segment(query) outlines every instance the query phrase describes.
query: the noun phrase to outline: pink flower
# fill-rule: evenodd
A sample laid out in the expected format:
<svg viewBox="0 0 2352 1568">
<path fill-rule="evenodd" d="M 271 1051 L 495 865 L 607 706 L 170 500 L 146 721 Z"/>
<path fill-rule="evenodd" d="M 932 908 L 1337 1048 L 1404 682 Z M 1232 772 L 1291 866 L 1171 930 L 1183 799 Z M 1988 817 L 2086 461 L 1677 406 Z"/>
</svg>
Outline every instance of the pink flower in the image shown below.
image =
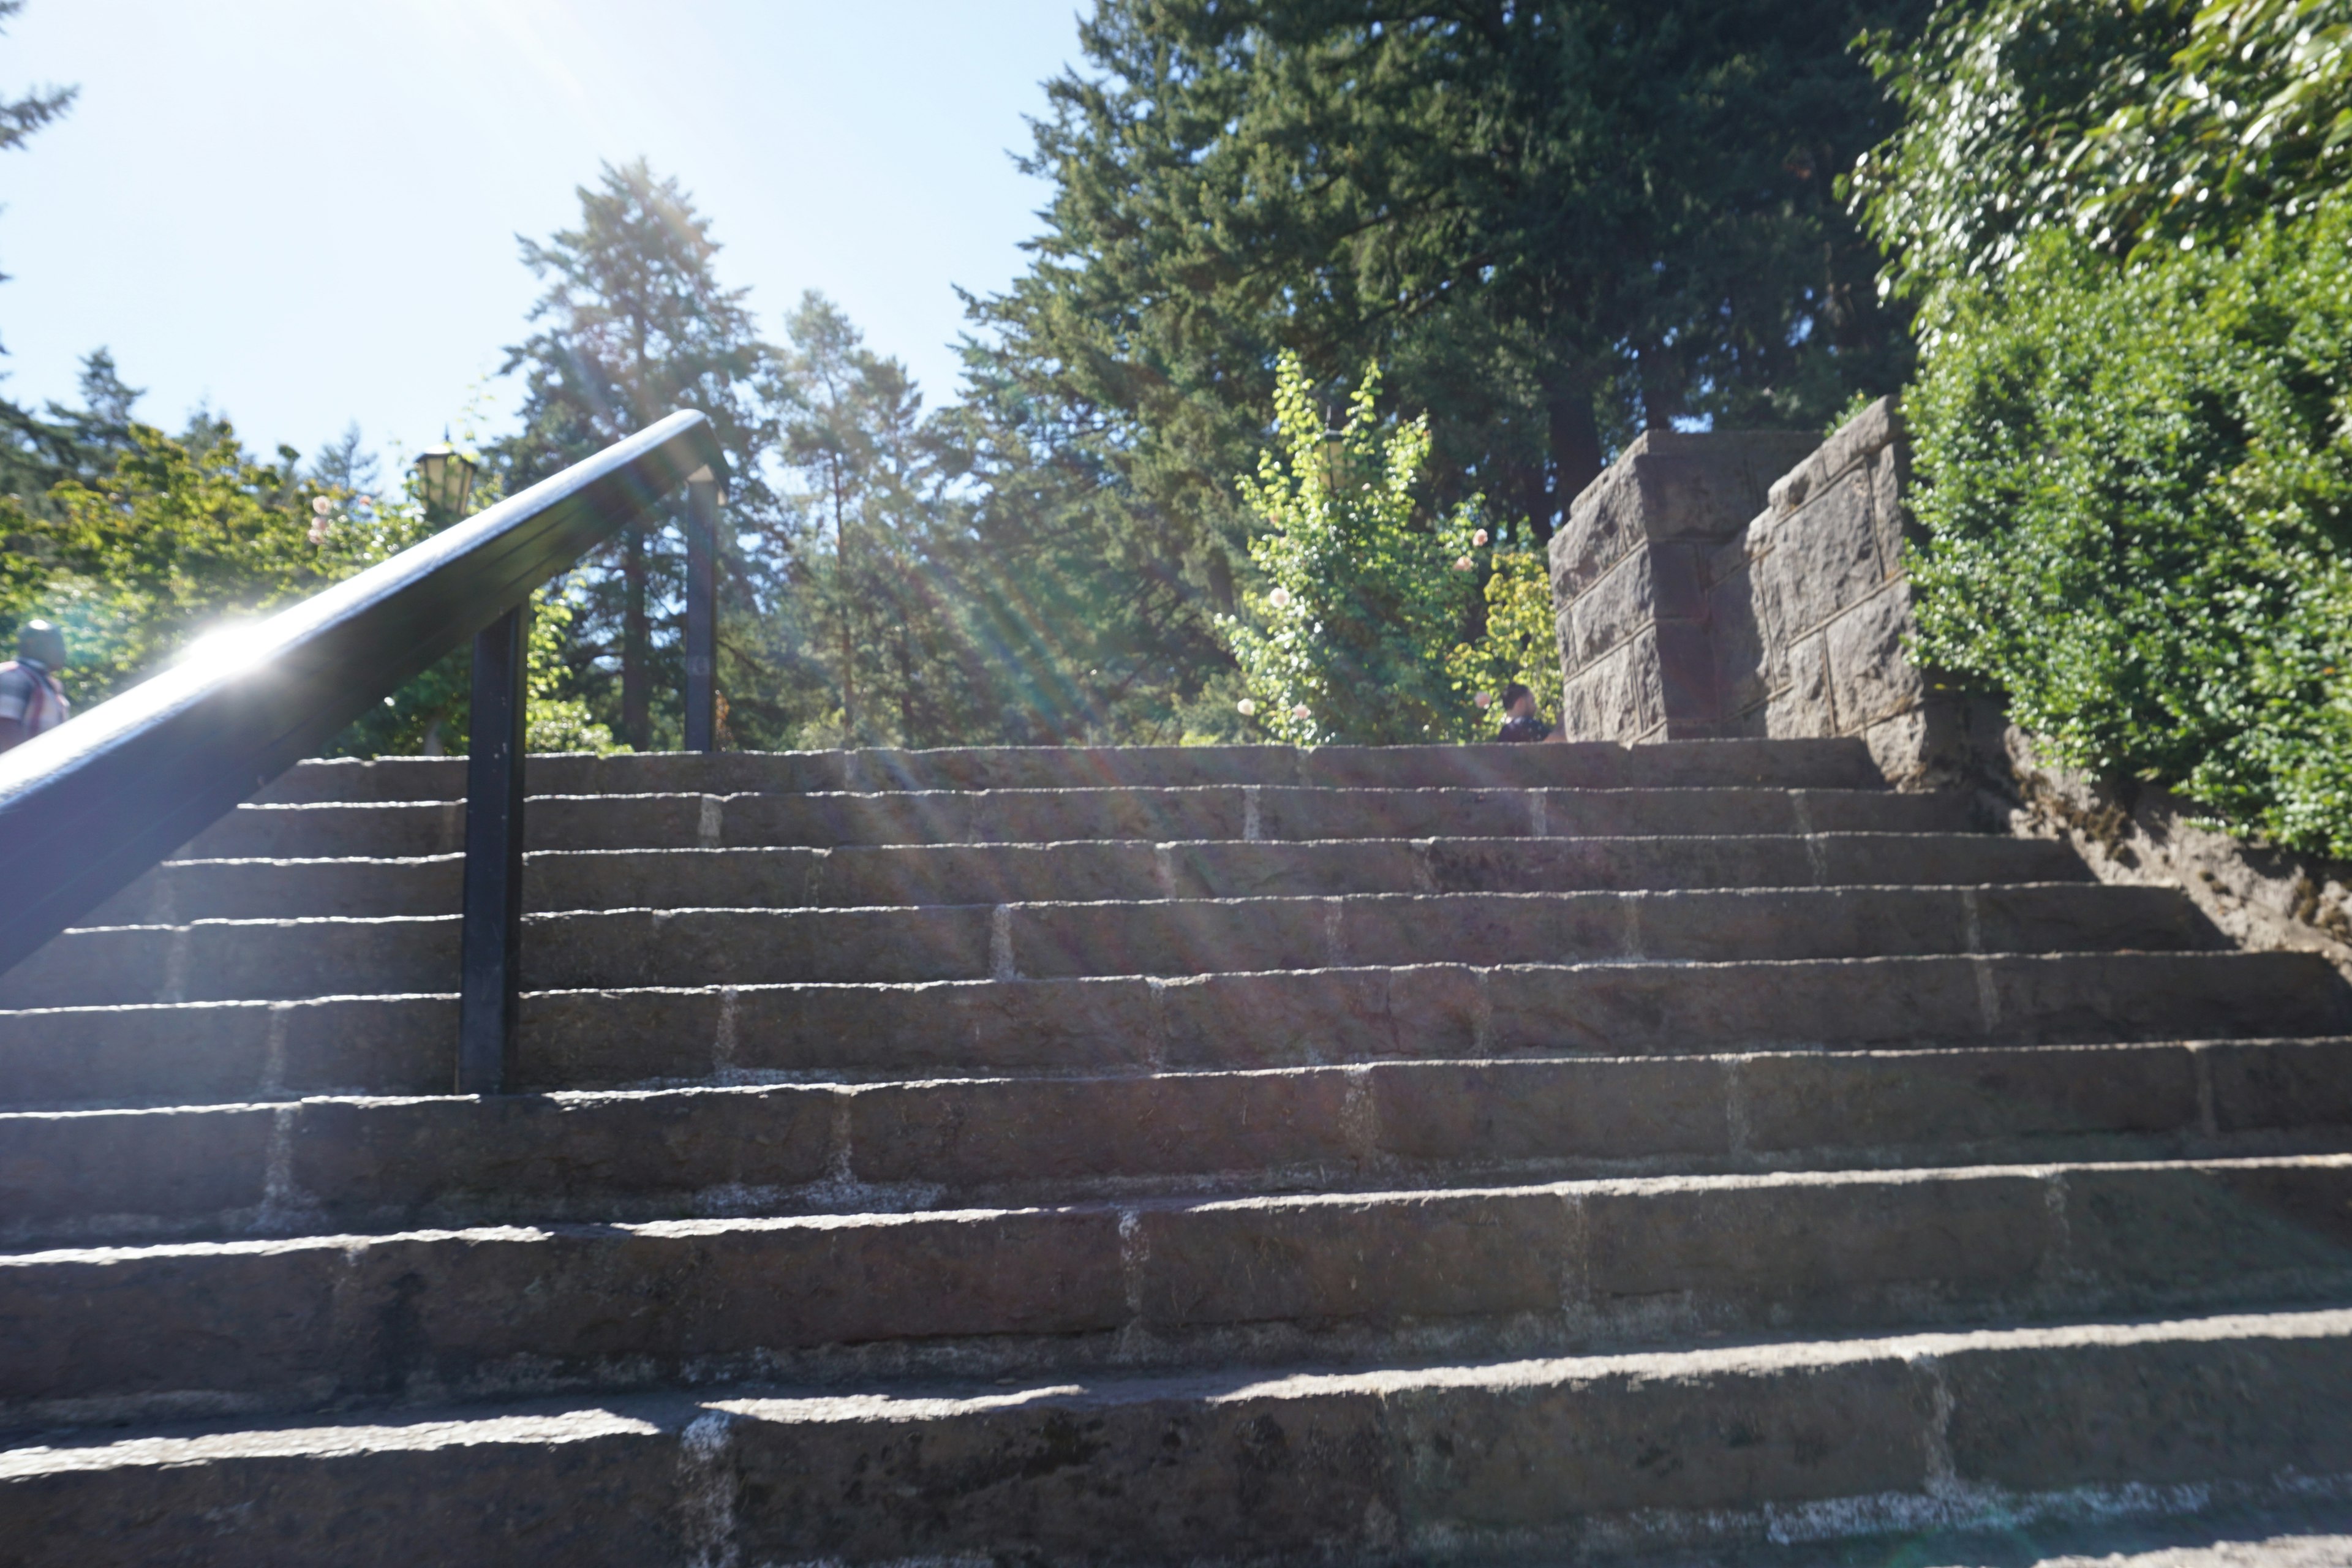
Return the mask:
<svg viewBox="0 0 2352 1568">
<path fill-rule="evenodd" d="M 1483 691 L 1476 694 L 1475 700 L 1477 706 L 1482 709 L 1491 706 L 1493 699 L 1491 694 Z"/>
<path fill-rule="evenodd" d="M 308 531 L 308 537 L 310 543 L 317 545 L 323 542 L 328 531 L 328 521 L 322 516 L 315 520 Z"/>
<path fill-rule="evenodd" d="M 1292 719 L 1296 721 L 1304 721 L 1311 719 L 1311 710 L 1307 705 L 1302 703 L 1295 706 L 1291 712 Z"/>
<path fill-rule="evenodd" d="M 1467 554 L 1464 554 L 1454 563 L 1454 569 L 1463 572 L 1474 571 L 1475 563 L 1474 558 Z"/>
<path fill-rule="evenodd" d="M 314 497 L 311 502 L 311 508 L 315 515 L 322 518 L 331 511 L 333 503 L 326 496 Z"/>
<path fill-rule="evenodd" d="M 1474 533 L 1472 542 L 1475 547 L 1485 547 L 1489 543 L 1490 536 L 1487 530 L 1480 529 Z"/>
<path fill-rule="evenodd" d="M 1276 585 L 1268 595 L 1268 603 L 1277 609 L 1286 607 L 1291 603 L 1291 597 L 1286 589 Z"/>
</svg>

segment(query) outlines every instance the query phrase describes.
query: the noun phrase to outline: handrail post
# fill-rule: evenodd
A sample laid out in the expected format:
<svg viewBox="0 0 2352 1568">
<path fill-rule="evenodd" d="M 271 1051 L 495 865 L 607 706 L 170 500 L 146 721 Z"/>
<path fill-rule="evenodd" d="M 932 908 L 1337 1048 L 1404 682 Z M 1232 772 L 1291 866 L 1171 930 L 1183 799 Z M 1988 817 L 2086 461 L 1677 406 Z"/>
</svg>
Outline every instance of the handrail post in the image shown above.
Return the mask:
<svg viewBox="0 0 2352 1568">
<path fill-rule="evenodd" d="M 689 476 L 688 487 L 684 746 L 687 751 L 707 752 L 716 751 L 715 660 L 716 578 L 715 542 L 719 487 L 714 471 L 707 466 Z"/>
<path fill-rule="evenodd" d="M 514 1065 L 519 1018 L 522 900 L 529 603 L 527 599 L 477 634 L 474 646 L 464 868 L 459 1042 L 456 1089 L 461 1094 L 500 1093 Z"/>
</svg>

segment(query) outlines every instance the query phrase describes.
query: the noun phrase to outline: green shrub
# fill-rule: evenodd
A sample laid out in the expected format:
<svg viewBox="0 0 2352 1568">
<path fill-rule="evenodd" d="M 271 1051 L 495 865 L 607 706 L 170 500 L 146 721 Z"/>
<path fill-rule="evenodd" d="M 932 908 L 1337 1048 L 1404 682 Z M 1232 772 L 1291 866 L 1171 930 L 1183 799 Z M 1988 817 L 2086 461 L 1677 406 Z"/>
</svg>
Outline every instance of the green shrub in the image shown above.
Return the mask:
<svg viewBox="0 0 2352 1568">
<path fill-rule="evenodd" d="M 1428 527 L 1419 522 L 1414 491 L 1431 447 L 1426 419 L 1391 426 L 1377 415 L 1378 367 L 1369 367 L 1352 395 L 1345 427 L 1328 430 L 1297 355 L 1286 353 L 1279 363 L 1276 407 L 1279 447 L 1263 453 L 1258 476 L 1241 479 L 1244 500 L 1265 526 L 1248 544 L 1263 583 L 1242 595 L 1241 614 L 1218 617 L 1215 626 L 1240 666 L 1245 690 L 1243 711 L 1279 740 L 1301 744 L 1435 742 L 1471 738 L 1480 712 L 1447 671 L 1445 656 L 1462 638 L 1479 598 L 1473 541 L 1481 523 L 1475 498 Z"/>
<path fill-rule="evenodd" d="M 2198 245 L 2127 267 L 2055 225 L 2030 237 L 2006 273 L 1954 288 L 1908 413 L 1926 485 L 1915 501 L 1932 541 L 1915 562 L 1923 658 L 2003 688 L 2016 722 L 2052 740 L 2067 762 L 2170 784 L 2235 829 L 2300 849 L 2352 857 L 2352 199 L 2338 195 L 2292 217 L 2256 220 L 2229 247 Z"/>
</svg>

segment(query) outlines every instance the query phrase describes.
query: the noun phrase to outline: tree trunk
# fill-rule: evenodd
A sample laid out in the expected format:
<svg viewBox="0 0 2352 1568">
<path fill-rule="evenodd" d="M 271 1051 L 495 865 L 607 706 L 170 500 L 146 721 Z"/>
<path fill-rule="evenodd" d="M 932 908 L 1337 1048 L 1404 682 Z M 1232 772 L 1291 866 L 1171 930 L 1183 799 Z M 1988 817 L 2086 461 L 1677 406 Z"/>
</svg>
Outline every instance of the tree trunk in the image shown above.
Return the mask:
<svg viewBox="0 0 2352 1568">
<path fill-rule="evenodd" d="M 1642 395 L 1644 430 L 1670 430 L 1674 418 L 1685 412 L 1683 368 L 1678 359 L 1664 344 L 1654 342 L 1643 346 L 1637 353 L 1638 375 Z"/>
<path fill-rule="evenodd" d="M 1601 472 L 1601 442 L 1593 411 L 1591 387 L 1580 374 L 1546 389 L 1552 483 L 1549 516 L 1537 521 L 1538 537 L 1548 541 L 1556 525 L 1565 521 L 1570 505 Z"/>
<path fill-rule="evenodd" d="M 846 545 L 846 529 L 836 482 L 835 510 L 836 574 L 843 710 L 842 747 L 845 750 L 854 745 L 856 732 L 856 703 L 854 671 L 854 637 L 851 618 L 854 593 Z"/>
<path fill-rule="evenodd" d="M 625 531 L 623 564 L 625 593 L 622 658 L 622 738 L 638 752 L 650 751 L 650 637 L 646 605 L 646 567 L 645 536 L 641 528 L 631 527 Z"/>
</svg>

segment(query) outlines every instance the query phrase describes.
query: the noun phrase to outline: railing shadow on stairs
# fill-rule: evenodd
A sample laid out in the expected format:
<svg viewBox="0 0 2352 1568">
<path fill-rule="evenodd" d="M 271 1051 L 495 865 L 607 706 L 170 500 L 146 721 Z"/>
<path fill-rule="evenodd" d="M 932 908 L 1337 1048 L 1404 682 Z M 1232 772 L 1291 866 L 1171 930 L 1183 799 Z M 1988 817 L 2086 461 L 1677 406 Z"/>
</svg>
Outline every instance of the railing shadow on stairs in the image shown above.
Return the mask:
<svg viewBox="0 0 2352 1568">
<path fill-rule="evenodd" d="M 289 609 L 208 641 L 203 650 L 0 758 L 0 973 L 19 963 L 470 637 L 474 640 L 456 1087 L 459 1093 L 498 1093 L 511 1070 L 519 1008 L 527 632 L 530 595 L 684 483 L 688 488 L 687 749 L 712 750 L 713 538 L 726 465 L 706 416 L 685 410 Z"/>
</svg>

